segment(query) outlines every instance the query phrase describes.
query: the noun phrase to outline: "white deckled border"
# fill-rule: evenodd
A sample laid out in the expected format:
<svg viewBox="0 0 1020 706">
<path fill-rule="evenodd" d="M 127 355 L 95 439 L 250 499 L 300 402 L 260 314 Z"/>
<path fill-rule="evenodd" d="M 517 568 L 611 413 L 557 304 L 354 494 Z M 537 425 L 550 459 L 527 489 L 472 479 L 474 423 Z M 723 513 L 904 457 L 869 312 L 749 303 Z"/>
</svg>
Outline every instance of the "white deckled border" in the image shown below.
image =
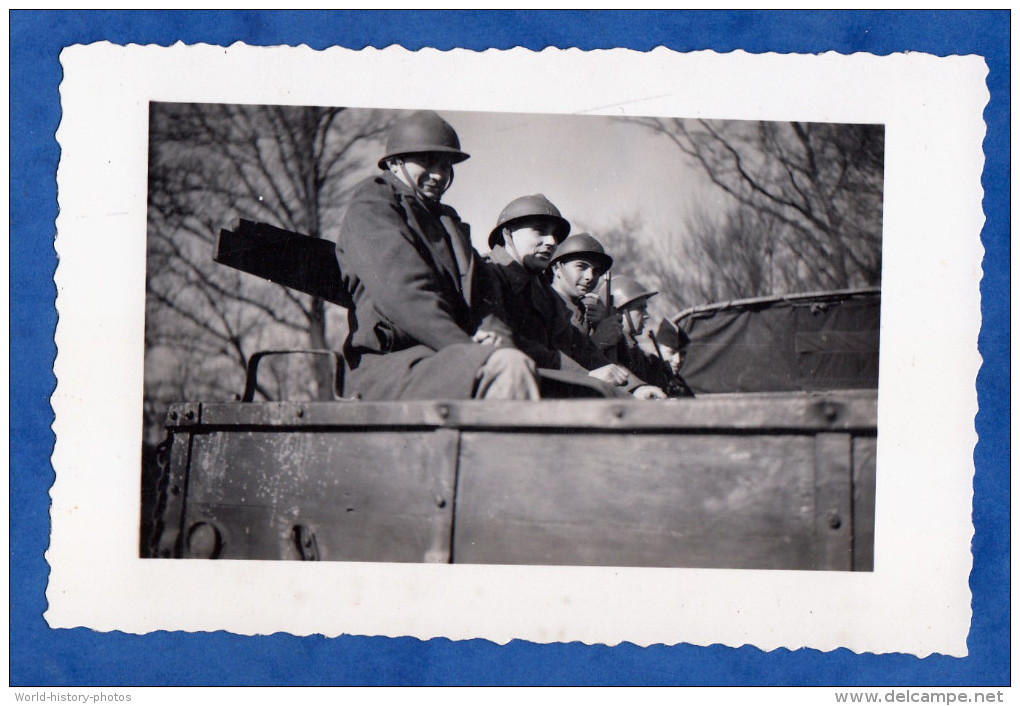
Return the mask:
<svg viewBox="0 0 1020 706">
<path fill-rule="evenodd" d="M 375 50 L 190 46 L 124 47 L 103 43 L 64 50 L 56 247 L 59 255 L 54 469 L 47 622 L 54 627 L 85 626 L 99 631 L 228 630 L 239 633 L 348 634 L 602 643 L 755 645 L 766 650 L 782 647 L 964 656 L 970 622 L 971 510 L 978 356 L 982 149 L 986 67 L 980 57 L 784 55 L 562 50 L 498 52 Z M 148 101 L 259 103 L 884 123 L 887 127 L 875 572 L 864 574 L 713 570 L 154 561 L 136 559 L 142 392 L 147 117 Z"/>
</svg>

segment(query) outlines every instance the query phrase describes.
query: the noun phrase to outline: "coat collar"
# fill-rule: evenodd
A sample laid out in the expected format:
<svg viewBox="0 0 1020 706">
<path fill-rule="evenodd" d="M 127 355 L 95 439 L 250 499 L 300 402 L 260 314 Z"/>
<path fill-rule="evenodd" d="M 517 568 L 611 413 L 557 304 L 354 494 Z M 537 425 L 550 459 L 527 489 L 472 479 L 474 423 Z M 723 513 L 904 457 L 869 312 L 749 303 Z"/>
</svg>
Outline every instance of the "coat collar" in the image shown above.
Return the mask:
<svg viewBox="0 0 1020 706">
<path fill-rule="evenodd" d="M 437 266 L 447 272 L 466 302 L 470 303 L 472 293 L 471 287 L 474 265 L 470 245 L 463 242 L 454 243 L 454 239 L 464 240 L 468 237 L 459 230 L 459 221 L 453 209 L 441 203 L 430 205 L 424 203 L 411 188 L 390 172 L 384 172 L 376 178 L 378 182 L 388 185 L 404 211 L 408 224 L 429 250 Z"/>
<path fill-rule="evenodd" d="M 533 281 L 538 279 L 538 275 L 531 273 L 512 257 L 503 245 L 495 245 L 489 255 L 489 261 L 501 267 L 507 278 L 514 293 L 520 293 Z"/>
<path fill-rule="evenodd" d="M 529 301 L 531 306 L 544 320 L 551 322 L 560 316 L 559 297 L 551 287 L 543 273 L 532 273 L 515 260 L 500 244 L 492 248 L 489 258 L 492 263 L 500 266 L 509 284 L 512 293 L 521 300 Z"/>
</svg>

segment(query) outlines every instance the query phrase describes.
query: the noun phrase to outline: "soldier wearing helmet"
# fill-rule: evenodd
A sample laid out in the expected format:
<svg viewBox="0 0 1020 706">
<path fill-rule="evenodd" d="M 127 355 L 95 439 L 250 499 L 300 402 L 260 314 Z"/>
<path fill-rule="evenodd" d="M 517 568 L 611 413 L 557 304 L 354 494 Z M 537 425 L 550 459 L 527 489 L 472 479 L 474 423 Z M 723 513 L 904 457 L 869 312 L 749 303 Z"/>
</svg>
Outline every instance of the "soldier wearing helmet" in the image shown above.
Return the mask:
<svg viewBox="0 0 1020 706">
<path fill-rule="evenodd" d="M 593 378 L 615 388 L 635 391 L 645 385 L 624 368 L 609 361 L 589 337 L 574 327 L 564 305 L 549 283 L 548 270 L 557 246 L 567 238 L 570 225 L 551 201 L 540 193 L 518 198 L 510 202 L 500 214 L 488 240 L 491 250 L 489 261 L 499 283 L 500 299 L 516 345 L 533 359 L 539 367 L 563 371 Z"/>
<path fill-rule="evenodd" d="M 488 243 L 493 253 L 489 259 L 498 259 L 500 265 L 515 262 L 529 274 L 543 273 L 547 269 L 556 246 L 566 238 L 570 230 L 570 225 L 553 203 L 542 194 L 534 194 L 513 199 L 500 213 L 496 225 L 490 233 Z"/>
<path fill-rule="evenodd" d="M 417 111 L 397 123 L 390 132 L 384 156 L 377 163 L 383 173 L 365 180 L 353 190 L 337 242 L 337 255 L 344 284 L 355 304 L 348 312 L 349 334 L 343 348 L 349 370 L 345 380 L 345 394 L 373 400 L 483 397 L 513 399 L 537 399 L 538 390 L 533 361 L 512 346 L 512 335 L 499 313 L 493 281 L 470 241 L 468 226 L 441 199 L 453 180 L 453 165 L 468 159 L 453 128 L 433 111 Z"/>
<path fill-rule="evenodd" d="M 646 287 L 637 280 L 631 277 L 619 275 L 612 278 L 611 300 L 615 309 L 622 315 L 627 336 L 633 341 L 642 333 L 650 317 L 647 310 L 648 300 L 659 292 Z M 601 296 L 605 295 L 605 282 L 600 285 Z"/>
<path fill-rule="evenodd" d="M 550 269 L 552 273 L 552 288 L 560 297 L 568 312 L 571 323 L 585 335 L 589 335 L 598 346 L 604 349 L 614 346 L 623 337 L 623 330 L 619 320 L 595 292 L 603 275 L 612 267 L 613 260 L 605 251 L 601 243 L 587 232 L 569 236 L 556 249 L 550 262 Z"/>
<path fill-rule="evenodd" d="M 669 390 L 672 397 L 685 394 L 686 387 L 668 360 L 647 354 L 639 344 L 639 339 L 649 321 L 648 300 L 659 292 L 646 287 L 634 278 L 620 275 L 612 278 L 609 299 L 622 318 L 626 335 L 617 343 L 613 354 L 620 363 L 637 375 L 664 390 Z M 602 282 L 599 291 L 600 298 L 606 298 L 606 283 Z"/>
</svg>

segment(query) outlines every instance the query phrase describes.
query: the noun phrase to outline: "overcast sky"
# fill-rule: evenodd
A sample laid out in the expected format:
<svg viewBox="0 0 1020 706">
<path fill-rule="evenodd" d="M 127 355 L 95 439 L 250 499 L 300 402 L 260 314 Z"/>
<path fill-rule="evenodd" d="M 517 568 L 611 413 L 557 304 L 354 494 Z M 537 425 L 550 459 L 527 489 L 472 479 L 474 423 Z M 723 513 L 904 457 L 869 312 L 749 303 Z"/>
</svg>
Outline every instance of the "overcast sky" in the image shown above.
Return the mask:
<svg viewBox="0 0 1020 706">
<path fill-rule="evenodd" d="M 444 198 L 472 227 L 473 242 L 482 253 L 488 251 L 487 237 L 504 205 L 518 196 L 543 192 L 574 226 L 572 232 L 587 230 L 597 237 L 599 230 L 617 224 L 625 217 L 640 214 L 648 229 L 678 229 L 696 201 L 711 209 L 722 208 L 723 197 L 668 139 L 637 126 L 604 116 L 582 116 L 449 112 L 441 113 L 457 130 L 463 148 L 472 158 L 457 166 L 455 182 Z"/>
</svg>

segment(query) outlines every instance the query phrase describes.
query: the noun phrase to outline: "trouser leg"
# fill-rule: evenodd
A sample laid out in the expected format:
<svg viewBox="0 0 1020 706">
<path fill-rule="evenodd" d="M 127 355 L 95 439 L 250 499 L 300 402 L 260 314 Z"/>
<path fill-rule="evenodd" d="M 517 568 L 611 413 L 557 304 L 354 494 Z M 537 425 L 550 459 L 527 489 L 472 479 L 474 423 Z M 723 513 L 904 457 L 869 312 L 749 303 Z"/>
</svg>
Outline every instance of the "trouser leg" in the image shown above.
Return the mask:
<svg viewBox="0 0 1020 706">
<path fill-rule="evenodd" d="M 534 363 L 530 357 L 518 350 L 510 348 L 496 348 L 478 371 L 473 397 L 477 399 L 501 400 L 539 400 L 540 396 Z"/>
</svg>

